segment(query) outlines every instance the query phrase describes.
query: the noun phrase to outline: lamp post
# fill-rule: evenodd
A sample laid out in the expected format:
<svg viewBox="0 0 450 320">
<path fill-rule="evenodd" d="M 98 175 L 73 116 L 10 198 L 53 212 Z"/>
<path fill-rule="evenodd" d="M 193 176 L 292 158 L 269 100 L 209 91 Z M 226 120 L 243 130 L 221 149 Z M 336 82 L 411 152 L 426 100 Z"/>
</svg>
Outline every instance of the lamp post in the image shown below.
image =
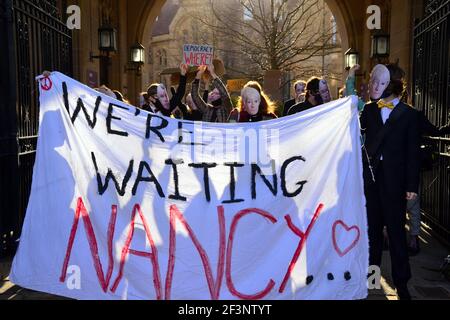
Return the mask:
<svg viewBox="0 0 450 320">
<path fill-rule="evenodd" d="M 141 65 L 145 63 L 145 49 L 143 45 L 139 43 L 137 43 L 132 46 L 131 46 L 130 50 L 131 54 L 130 58 L 130 62 L 135 64 L 139 64 Z"/>
<path fill-rule="evenodd" d="M 108 69 L 110 62 L 110 54 L 117 51 L 117 32 L 114 28 L 109 25 L 103 25 L 98 30 L 98 49 L 101 53 L 98 55 L 93 55 L 93 52 L 90 52 L 90 61 L 93 62 L 93 59 L 100 59 L 100 80 L 101 84 L 109 85 L 108 77 Z"/>
<path fill-rule="evenodd" d="M 141 86 L 140 80 L 139 78 L 142 74 L 141 69 L 145 62 L 145 47 L 138 42 L 137 42 L 130 47 L 130 54 L 128 64 L 128 66 L 125 66 L 125 72 L 130 71 L 135 71 L 135 75 L 133 78 L 134 85 L 132 86 L 134 91 L 134 95 L 137 97 L 138 92 L 140 92 Z"/>
<path fill-rule="evenodd" d="M 350 70 L 353 66 L 359 63 L 359 54 L 355 49 L 351 48 L 349 48 L 345 53 L 345 68 L 346 70 Z"/>
<path fill-rule="evenodd" d="M 108 25 L 99 28 L 98 32 L 99 48 L 100 51 L 109 52 L 116 52 L 117 50 L 117 44 L 116 40 L 117 32 L 114 28 Z"/>
<path fill-rule="evenodd" d="M 375 58 L 379 61 L 380 59 L 389 57 L 390 51 L 390 37 L 388 34 L 382 33 L 377 33 L 372 36 L 371 53 L 371 58 Z"/>
<path fill-rule="evenodd" d="M 130 56 L 129 65 L 134 66 L 132 67 L 126 67 L 126 71 L 130 71 L 131 70 L 136 71 L 136 75 L 141 75 L 141 67 L 144 65 L 145 61 L 145 47 L 141 44 L 137 42 L 135 44 L 130 47 Z"/>
</svg>

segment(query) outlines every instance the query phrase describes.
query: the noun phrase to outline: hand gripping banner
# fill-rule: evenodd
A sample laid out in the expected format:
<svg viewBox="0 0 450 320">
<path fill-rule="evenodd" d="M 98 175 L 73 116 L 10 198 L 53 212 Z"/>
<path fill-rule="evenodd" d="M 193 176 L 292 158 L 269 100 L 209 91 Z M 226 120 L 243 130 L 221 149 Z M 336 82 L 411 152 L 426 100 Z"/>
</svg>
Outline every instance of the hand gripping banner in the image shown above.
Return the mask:
<svg viewBox="0 0 450 320">
<path fill-rule="evenodd" d="M 293 116 L 259 123 L 232 124 L 197 123 L 168 118 L 143 111 L 97 92 L 55 71 L 49 78 L 40 79 L 40 131 L 30 199 L 18 251 L 13 262 L 11 282 L 26 288 L 78 299 L 171 299 L 176 300 L 255 299 L 362 299 L 367 297 L 368 246 L 365 201 L 363 190 L 360 131 L 356 98 L 352 97 L 332 102 Z"/>
</svg>

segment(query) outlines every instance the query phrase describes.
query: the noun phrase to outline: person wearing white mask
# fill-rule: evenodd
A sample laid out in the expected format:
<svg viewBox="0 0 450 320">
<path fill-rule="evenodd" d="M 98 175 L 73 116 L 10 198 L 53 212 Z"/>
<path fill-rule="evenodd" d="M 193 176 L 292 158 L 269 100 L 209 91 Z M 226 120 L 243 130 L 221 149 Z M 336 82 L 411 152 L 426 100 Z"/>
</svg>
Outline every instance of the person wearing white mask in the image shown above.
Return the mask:
<svg viewBox="0 0 450 320">
<path fill-rule="evenodd" d="M 147 90 L 150 108 L 148 111 L 170 117 L 175 109 L 180 105 L 185 94 L 186 88 L 186 80 L 187 82 L 186 74 L 188 70 L 188 66 L 182 63 L 180 66 L 180 82 L 174 96 L 170 99 L 166 88 L 164 84 L 160 84 L 156 83 L 149 86 Z"/>
<path fill-rule="evenodd" d="M 322 78 L 319 83 L 319 92 L 321 96 L 323 103 L 328 103 L 332 101 L 332 99 L 328 84 L 326 80 Z"/>
<path fill-rule="evenodd" d="M 374 101 L 377 102 L 382 96 L 384 92 L 388 86 L 390 82 L 390 75 L 389 71 L 386 66 L 381 64 L 377 64 L 372 70 L 369 81 L 369 86 L 368 86 L 370 101 Z M 349 71 L 345 86 L 345 96 L 358 95 L 355 89 L 356 75 L 356 71 L 360 70 L 360 65 L 356 64 Z M 358 106 L 359 112 L 363 110 L 365 103 L 360 97 L 358 102 Z"/>
<path fill-rule="evenodd" d="M 411 300 L 407 285 L 411 277 L 405 228 L 407 200 L 417 199 L 419 186 L 420 149 L 419 138 L 420 133 L 418 112 L 410 106 L 400 101 L 405 89 L 404 71 L 395 64 L 391 64 L 386 67 L 390 73 L 389 85 L 383 92 L 379 83 L 374 83 L 372 94 L 378 94 L 383 98 L 378 101 L 366 104 L 360 118 L 361 126 L 361 132 L 365 137 L 365 156 L 363 156 L 363 167 L 364 185 L 367 207 L 370 265 L 380 266 L 383 248 L 383 227 L 387 227 L 391 260 L 393 281 L 400 299 Z"/>
<path fill-rule="evenodd" d="M 238 107 L 231 112 L 229 118 L 229 122 L 256 122 L 274 119 L 278 117 L 274 114 L 275 109 L 275 105 L 263 91 L 261 86 L 258 82 L 250 81 L 244 87 L 241 92 L 241 96 L 238 102 Z"/>
</svg>

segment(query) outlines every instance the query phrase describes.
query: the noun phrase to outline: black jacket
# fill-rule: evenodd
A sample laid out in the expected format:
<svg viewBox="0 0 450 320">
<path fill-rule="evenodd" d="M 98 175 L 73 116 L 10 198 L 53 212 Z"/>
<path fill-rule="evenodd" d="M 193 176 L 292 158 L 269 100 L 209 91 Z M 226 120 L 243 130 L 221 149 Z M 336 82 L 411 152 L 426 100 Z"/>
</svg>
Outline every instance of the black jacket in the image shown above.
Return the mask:
<svg viewBox="0 0 450 320">
<path fill-rule="evenodd" d="M 305 111 L 314 107 L 307 99 L 306 101 L 293 105 L 289 110 L 287 114 L 287 115 L 291 115 Z"/>
<path fill-rule="evenodd" d="M 296 103 L 295 99 L 291 99 L 291 100 L 286 101 L 284 105 L 283 114 L 283 116 L 287 116 L 290 108 L 296 104 Z"/>
<path fill-rule="evenodd" d="M 390 118 L 386 121 L 390 121 L 395 113 L 400 113 L 400 117 L 393 122 L 391 131 L 387 134 L 376 152 L 370 151 L 375 143 L 378 134 L 384 125 L 382 120 L 381 111 L 375 101 L 366 105 L 361 115 L 361 128 L 366 150 L 369 150 L 370 161 L 376 172 L 381 156 L 383 157 L 383 169 L 385 181 L 387 186 L 385 191 L 389 194 L 402 195 L 407 192 L 411 192 L 418 193 L 420 165 L 420 130 L 418 112 L 411 107 L 401 102 L 396 107 L 391 113 Z M 369 172 L 369 164 L 366 156 L 363 152 L 364 176 L 366 185 L 371 183 L 368 178 L 372 176 Z"/>
<path fill-rule="evenodd" d="M 186 76 L 180 76 L 180 82 L 178 87 L 175 93 L 170 100 L 170 106 L 168 110 L 163 107 L 159 100 L 157 100 L 155 104 L 157 111 L 159 111 L 165 116 L 170 117 L 175 108 L 176 108 L 182 104 L 182 100 L 185 94 L 186 90 L 186 84 L 187 80 Z"/>
<path fill-rule="evenodd" d="M 446 135 L 450 134 L 450 124 L 447 124 L 446 126 L 438 128 L 430 122 L 423 112 L 419 112 L 419 119 L 421 134 L 422 135 L 437 137 Z"/>
<path fill-rule="evenodd" d="M 186 105 L 182 103 L 179 105 L 179 109 L 181 110 L 183 117 L 184 120 L 193 121 L 202 121 L 203 113 L 199 110 L 198 109 L 196 110 L 191 109 Z"/>
</svg>

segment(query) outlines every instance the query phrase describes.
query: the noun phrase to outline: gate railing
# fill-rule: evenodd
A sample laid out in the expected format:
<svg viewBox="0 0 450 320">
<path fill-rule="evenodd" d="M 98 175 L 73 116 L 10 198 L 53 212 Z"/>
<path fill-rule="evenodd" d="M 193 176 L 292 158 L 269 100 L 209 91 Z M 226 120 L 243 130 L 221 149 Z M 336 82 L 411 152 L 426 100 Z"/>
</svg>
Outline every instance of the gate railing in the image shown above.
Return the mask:
<svg viewBox="0 0 450 320">
<path fill-rule="evenodd" d="M 15 240 L 19 237 L 30 193 L 38 133 L 39 121 L 39 112 L 38 89 L 34 78 L 44 70 L 57 70 L 69 75 L 72 75 L 72 39 L 70 30 L 61 21 L 58 11 L 58 0 L 0 0 L 1 48 L 7 48 L 7 53 L 0 53 L 0 64 L 1 70 L 7 70 L 6 97 L 6 108 L 5 127 L 0 130 L 0 170 L 1 177 L 0 184 L 0 236 L 2 240 L 0 248 L 0 252 L 14 248 Z"/>
<path fill-rule="evenodd" d="M 433 0 L 425 2 L 425 17 L 414 29 L 414 104 L 417 109 L 422 110 L 431 122 L 437 126 L 446 125 L 450 119 L 449 95 L 450 87 L 450 49 L 449 45 L 450 23 L 450 0 Z M 427 141 L 435 146 L 435 161 L 432 170 L 423 173 L 421 190 L 422 196 L 421 203 L 424 222 L 432 227 L 433 233 L 450 246 L 450 139 L 429 137 Z"/>
</svg>

